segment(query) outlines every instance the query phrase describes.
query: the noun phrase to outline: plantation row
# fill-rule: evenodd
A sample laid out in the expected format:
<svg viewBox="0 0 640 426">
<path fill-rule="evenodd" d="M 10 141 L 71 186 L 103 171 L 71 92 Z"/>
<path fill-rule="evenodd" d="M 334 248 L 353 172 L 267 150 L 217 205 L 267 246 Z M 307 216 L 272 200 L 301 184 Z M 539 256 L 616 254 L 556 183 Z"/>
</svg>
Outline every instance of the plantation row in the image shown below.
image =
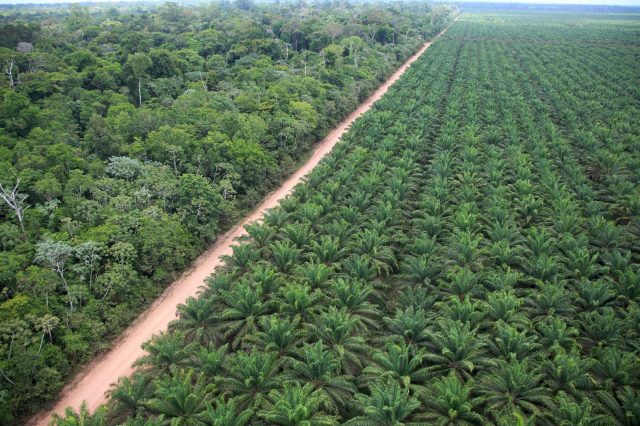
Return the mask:
<svg viewBox="0 0 640 426">
<path fill-rule="evenodd" d="M 566 26 L 551 15 L 514 15 L 464 15 L 351 130 L 333 152 L 279 207 L 268 212 L 263 223 L 248 226 L 249 237 L 235 248 L 224 269 L 209 279 L 203 296 L 178 307 L 180 317 L 168 332 L 149 342 L 138 373 L 114 386 L 110 403 L 93 415 L 97 423 L 226 425 L 267 424 L 481 424 L 636 425 L 640 423 L 640 280 L 639 105 L 637 68 L 638 21 L 611 22 L 578 15 L 562 17 Z"/>
</svg>

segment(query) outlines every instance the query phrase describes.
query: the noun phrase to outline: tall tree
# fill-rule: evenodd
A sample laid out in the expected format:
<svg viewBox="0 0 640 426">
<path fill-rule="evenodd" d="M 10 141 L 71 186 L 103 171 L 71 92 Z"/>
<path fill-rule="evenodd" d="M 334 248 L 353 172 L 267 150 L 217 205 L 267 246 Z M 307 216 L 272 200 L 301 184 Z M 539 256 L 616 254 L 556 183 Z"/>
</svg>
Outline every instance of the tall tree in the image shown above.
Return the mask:
<svg viewBox="0 0 640 426">
<path fill-rule="evenodd" d="M 147 71 L 151 68 L 152 64 L 152 60 L 144 53 L 138 52 L 139 53 L 130 54 L 127 60 L 127 64 L 131 67 L 133 75 L 138 81 L 138 90 L 139 106 L 143 105 L 142 104 L 142 95 L 141 91 L 142 85 L 142 78 L 146 75 Z"/>
</svg>

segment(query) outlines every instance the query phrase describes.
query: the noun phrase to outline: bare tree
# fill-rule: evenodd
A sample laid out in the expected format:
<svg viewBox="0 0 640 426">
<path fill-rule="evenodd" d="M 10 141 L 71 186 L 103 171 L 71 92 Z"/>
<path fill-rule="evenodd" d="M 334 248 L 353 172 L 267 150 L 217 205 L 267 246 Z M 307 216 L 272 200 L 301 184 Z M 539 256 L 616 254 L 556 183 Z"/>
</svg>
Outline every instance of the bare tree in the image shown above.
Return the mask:
<svg viewBox="0 0 640 426">
<path fill-rule="evenodd" d="M 16 183 L 12 190 L 5 188 L 0 182 L 0 197 L 15 213 L 24 236 L 26 236 L 26 232 L 24 226 L 24 212 L 29 206 L 25 204 L 28 195 L 17 192 L 20 182 L 20 178 L 16 176 Z"/>
<path fill-rule="evenodd" d="M 29 53 L 33 51 L 33 44 L 28 42 L 19 42 L 17 45 L 16 49 L 18 52 L 25 53 Z"/>
<path fill-rule="evenodd" d="M 43 266 L 51 269 L 57 273 L 63 284 L 69 300 L 70 310 L 74 311 L 73 299 L 65 275 L 69 262 L 75 253 L 75 251 L 73 247 L 63 242 L 51 240 L 45 240 L 38 243 L 36 247 L 36 252 L 35 261 Z"/>
<path fill-rule="evenodd" d="M 324 29 L 329 36 L 331 37 L 332 43 L 334 43 L 337 37 L 341 35 L 343 31 L 343 27 L 337 22 L 330 22 L 325 25 Z"/>
<path fill-rule="evenodd" d="M 7 76 L 9 80 L 9 85 L 11 89 L 14 89 L 15 85 L 14 79 L 13 76 L 13 68 L 16 62 L 12 59 L 6 63 L 4 67 L 4 72 Z"/>
</svg>

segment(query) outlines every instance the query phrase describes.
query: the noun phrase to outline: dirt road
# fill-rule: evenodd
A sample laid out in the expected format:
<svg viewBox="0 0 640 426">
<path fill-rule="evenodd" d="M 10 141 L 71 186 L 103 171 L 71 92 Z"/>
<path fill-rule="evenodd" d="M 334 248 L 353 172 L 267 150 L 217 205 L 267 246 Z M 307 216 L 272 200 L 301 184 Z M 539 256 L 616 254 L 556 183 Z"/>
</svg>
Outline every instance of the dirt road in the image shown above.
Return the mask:
<svg viewBox="0 0 640 426">
<path fill-rule="evenodd" d="M 105 393 L 119 377 L 131 375 L 134 370 L 132 364 L 146 352 L 140 346 L 155 334 L 167 329 L 169 323 L 176 318 L 176 307 L 190 297 L 198 294 L 201 285 L 220 263 L 220 256 L 233 254 L 231 247 L 235 239 L 246 234 L 244 226 L 261 218 L 265 211 L 276 206 L 280 200 L 287 196 L 298 183 L 329 153 L 354 120 L 371 108 L 374 103 L 384 95 L 392 84 L 397 81 L 409 66 L 430 46 L 431 42 L 427 42 L 397 70 L 364 102 L 354 111 L 342 121 L 342 123 L 317 144 L 311 156 L 305 164 L 285 181 L 280 188 L 268 195 L 257 208 L 238 225 L 219 238 L 212 247 L 198 257 L 189 270 L 185 271 L 181 277 L 167 288 L 161 297 L 154 302 L 118 339 L 111 350 L 96 359 L 86 367 L 62 390 L 60 398 L 51 411 L 43 412 L 32 418 L 27 425 L 48 426 L 52 413 L 63 413 L 65 408 L 70 406 L 77 410 L 83 401 L 87 401 L 88 407 L 92 411 L 105 401 Z"/>
</svg>

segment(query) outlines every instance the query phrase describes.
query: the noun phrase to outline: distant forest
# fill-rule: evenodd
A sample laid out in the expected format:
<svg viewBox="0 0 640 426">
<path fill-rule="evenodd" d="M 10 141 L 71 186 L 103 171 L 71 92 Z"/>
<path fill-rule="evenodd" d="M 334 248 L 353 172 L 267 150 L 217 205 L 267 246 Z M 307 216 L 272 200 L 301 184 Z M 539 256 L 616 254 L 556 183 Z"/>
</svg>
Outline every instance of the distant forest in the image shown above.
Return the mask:
<svg viewBox="0 0 640 426">
<path fill-rule="evenodd" d="M 498 10 L 531 11 L 564 12 L 582 12 L 605 13 L 640 13 L 640 6 L 599 5 L 581 4 L 558 4 L 526 3 L 487 2 L 471 2 L 463 1 L 454 3 L 462 10 L 469 11 L 494 11 Z"/>
</svg>

